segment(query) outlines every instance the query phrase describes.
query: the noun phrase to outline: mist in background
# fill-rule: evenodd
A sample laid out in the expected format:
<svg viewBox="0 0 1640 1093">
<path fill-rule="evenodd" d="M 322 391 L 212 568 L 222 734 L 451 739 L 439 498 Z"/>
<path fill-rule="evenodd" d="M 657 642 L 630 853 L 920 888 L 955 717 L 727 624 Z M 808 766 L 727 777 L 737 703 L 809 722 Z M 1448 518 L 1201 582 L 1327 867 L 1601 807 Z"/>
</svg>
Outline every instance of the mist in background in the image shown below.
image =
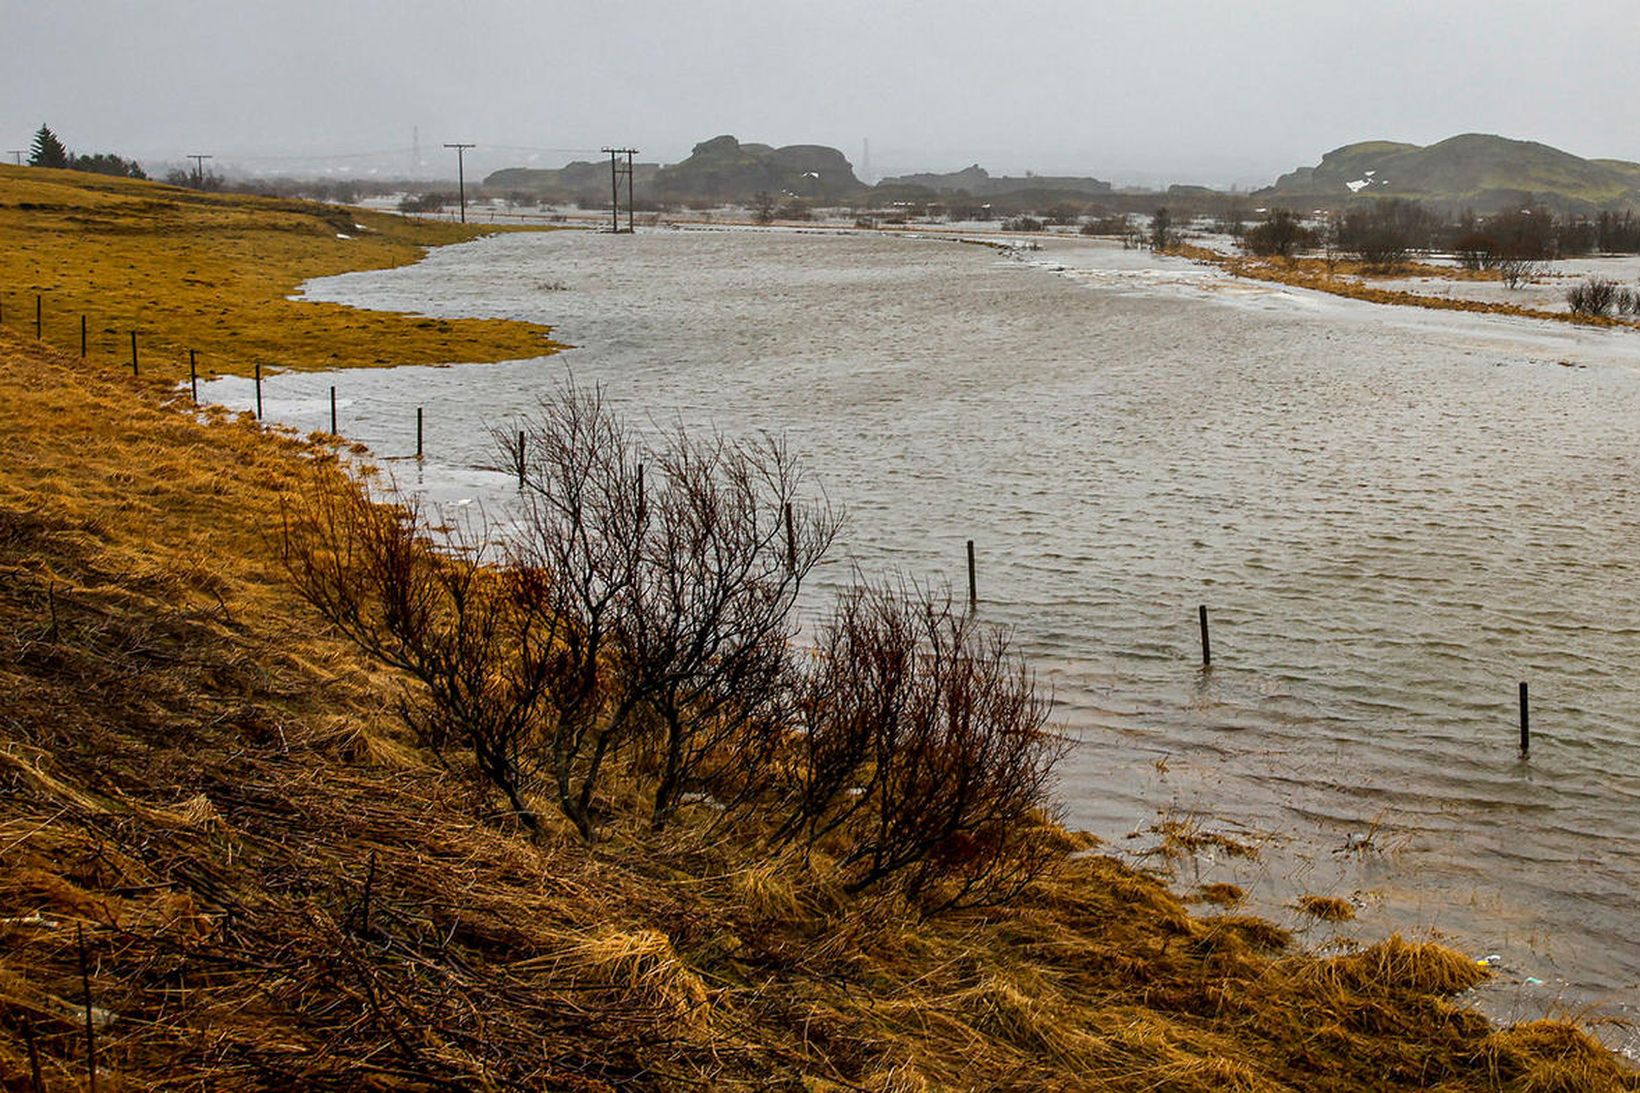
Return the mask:
<svg viewBox="0 0 1640 1093">
<path fill-rule="evenodd" d="M 980 163 L 994 173 L 1089 174 L 1127 185 L 1259 186 L 1343 143 L 1377 138 L 1427 143 L 1469 130 L 1542 141 L 1582 156 L 1640 159 L 1640 134 L 1630 120 L 1640 88 L 1632 47 L 1640 19 L 1632 0 L 1586 0 L 1574 7 L 1513 0 L 1280 0 L 1235 5 L 1216 0 L 1040 0 L 1009 4 L 946 0 L 940 3 L 607 0 L 603 3 L 399 0 L 158 2 L 1 0 L 0 141 L 22 150 L 43 121 L 77 152 L 114 151 L 158 166 L 209 153 L 217 170 L 263 173 L 454 176 L 454 157 L 441 144 L 468 140 L 468 177 L 509 165 L 558 166 L 612 144 L 639 147 L 643 161 L 676 162 L 698 141 L 723 133 L 770 144 L 815 143 L 839 147 L 867 177 Z"/>
</svg>

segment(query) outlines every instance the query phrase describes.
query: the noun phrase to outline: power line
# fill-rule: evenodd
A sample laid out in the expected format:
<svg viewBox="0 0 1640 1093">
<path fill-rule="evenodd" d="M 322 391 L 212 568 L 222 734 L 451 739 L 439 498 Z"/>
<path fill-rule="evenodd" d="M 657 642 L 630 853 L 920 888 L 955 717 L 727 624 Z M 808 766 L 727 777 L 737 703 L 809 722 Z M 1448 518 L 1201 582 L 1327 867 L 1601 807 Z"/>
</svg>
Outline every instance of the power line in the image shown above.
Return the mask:
<svg viewBox="0 0 1640 1093">
<path fill-rule="evenodd" d="M 445 143 L 443 147 L 456 150 L 458 157 L 458 182 L 461 222 L 465 223 L 464 167 L 464 151 L 477 146 L 471 143 Z"/>
</svg>

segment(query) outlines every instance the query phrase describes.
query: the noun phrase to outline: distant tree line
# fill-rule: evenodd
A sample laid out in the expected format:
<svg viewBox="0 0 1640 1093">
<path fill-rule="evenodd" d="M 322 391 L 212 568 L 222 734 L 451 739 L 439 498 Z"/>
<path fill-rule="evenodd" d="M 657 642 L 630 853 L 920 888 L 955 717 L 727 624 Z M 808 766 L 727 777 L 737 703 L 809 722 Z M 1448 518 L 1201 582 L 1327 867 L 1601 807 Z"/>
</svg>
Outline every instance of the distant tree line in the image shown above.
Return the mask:
<svg viewBox="0 0 1640 1093">
<path fill-rule="evenodd" d="M 28 162 L 30 166 L 81 171 L 91 173 L 141 179 L 148 177 L 137 162 L 111 153 L 98 153 L 83 155 L 72 153 L 46 124 L 42 124 L 33 139 Z"/>
<path fill-rule="evenodd" d="M 1631 212 L 1604 212 L 1591 216 L 1561 214 L 1541 205 L 1505 210 L 1482 218 L 1469 210 L 1449 220 L 1415 200 L 1395 198 L 1367 200 L 1325 217 L 1307 219 L 1291 209 L 1269 208 L 1256 223 L 1237 231 L 1243 250 L 1262 257 L 1289 257 L 1302 252 L 1319 250 L 1329 257 L 1349 257 L 1372 269 L 1391 269 L 1416 254 L 1451 254 L 1467 269 L 1501 270 L 1506 278 L 1521 266 L 1594 253 L 1640 253 L 1640 220 Z"/>
</svg>

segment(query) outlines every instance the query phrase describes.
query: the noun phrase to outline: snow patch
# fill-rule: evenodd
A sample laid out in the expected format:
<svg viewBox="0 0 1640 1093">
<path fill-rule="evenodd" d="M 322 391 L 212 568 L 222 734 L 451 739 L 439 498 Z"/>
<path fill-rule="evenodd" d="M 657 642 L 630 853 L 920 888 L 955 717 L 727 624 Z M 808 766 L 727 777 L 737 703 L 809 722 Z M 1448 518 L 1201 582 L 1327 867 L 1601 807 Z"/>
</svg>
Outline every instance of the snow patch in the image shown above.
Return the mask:
<svg viewBox="0 0 1640 1093">
<path fill-rule="evenodd" d="M 1371 184 L 1367 179 L 1359 179 L 1353 181 L 1347 182 L 1346 186 L 1350 189 L 1352 193 L 1357 193 Z"/>
</svg>

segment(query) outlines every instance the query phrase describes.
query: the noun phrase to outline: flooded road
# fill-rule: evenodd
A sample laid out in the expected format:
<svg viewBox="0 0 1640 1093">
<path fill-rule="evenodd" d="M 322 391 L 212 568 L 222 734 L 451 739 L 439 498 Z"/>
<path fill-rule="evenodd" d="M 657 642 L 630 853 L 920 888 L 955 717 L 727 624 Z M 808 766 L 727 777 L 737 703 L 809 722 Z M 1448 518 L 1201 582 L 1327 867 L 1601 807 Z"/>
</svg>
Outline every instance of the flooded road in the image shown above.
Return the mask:
<svg viewBox="0 0 1640 1093">
<path fill-rule="evenodd" d="M 1254 891 L 1255 909 L 1300 930 L 1309 944 L 1435 929 L 1469 953 L 1500 957 L 1486 1004 L 1505 1019 L 1564 1004 L 1634 1014 L 1640 997 L 1640 695 L 1632 669 L 1640 646 L 1640 335 L 1504 318 L 1393 309 L 1228 278 L 1212 268 L 1070 239 L 1021 255 L 958 242 L 817 232 L 659 231 L 623 237 L 576 232 L 505 236 L 445 249 L 414 267 L 325 279 L 307 286 L 310 298 L 445 316 L 502 316 L 546 322 L 575 349 L 550 359 L 493 365 L 276 376 L 266 384 L 268 415 L 304 430 L 328 428 L 328 386 L 337 385 L 341 431 L 387 458 L 414 452 L 415 407 L 426 406 L 426 461 L 390 462 L 401 483 L 444 501 L 505 506 L 512 478 L 493 471 L 486 431 L 572 370 L 641 418 L 783 433 L 850 521 L 827 580 L 898 571 L 964 585 L 964 540 L 975 540 L 982 614 L 1015 629 L 1079 745 L 1061 769 L 1067 819 L 1132 854 L 1157 842 L 1149 826 L 1173 818 L 1256 845 L 1257 858 L 1204 855 L 1182 863 L 1180 881 L 1233 880 Z M 1304 892 L 1353 898 L 1359 921 L 1313 926 L 1286 906 Z M 1530 761 L 1517 757 L 1517 684 L 1530 682 L 1534 741 Z M 1214 666 L 1200 668 L 1197 605 L 1212 613 Z M 209 384 L 209 399 L 248 406 L 245 380 Z"/>
</svg>

